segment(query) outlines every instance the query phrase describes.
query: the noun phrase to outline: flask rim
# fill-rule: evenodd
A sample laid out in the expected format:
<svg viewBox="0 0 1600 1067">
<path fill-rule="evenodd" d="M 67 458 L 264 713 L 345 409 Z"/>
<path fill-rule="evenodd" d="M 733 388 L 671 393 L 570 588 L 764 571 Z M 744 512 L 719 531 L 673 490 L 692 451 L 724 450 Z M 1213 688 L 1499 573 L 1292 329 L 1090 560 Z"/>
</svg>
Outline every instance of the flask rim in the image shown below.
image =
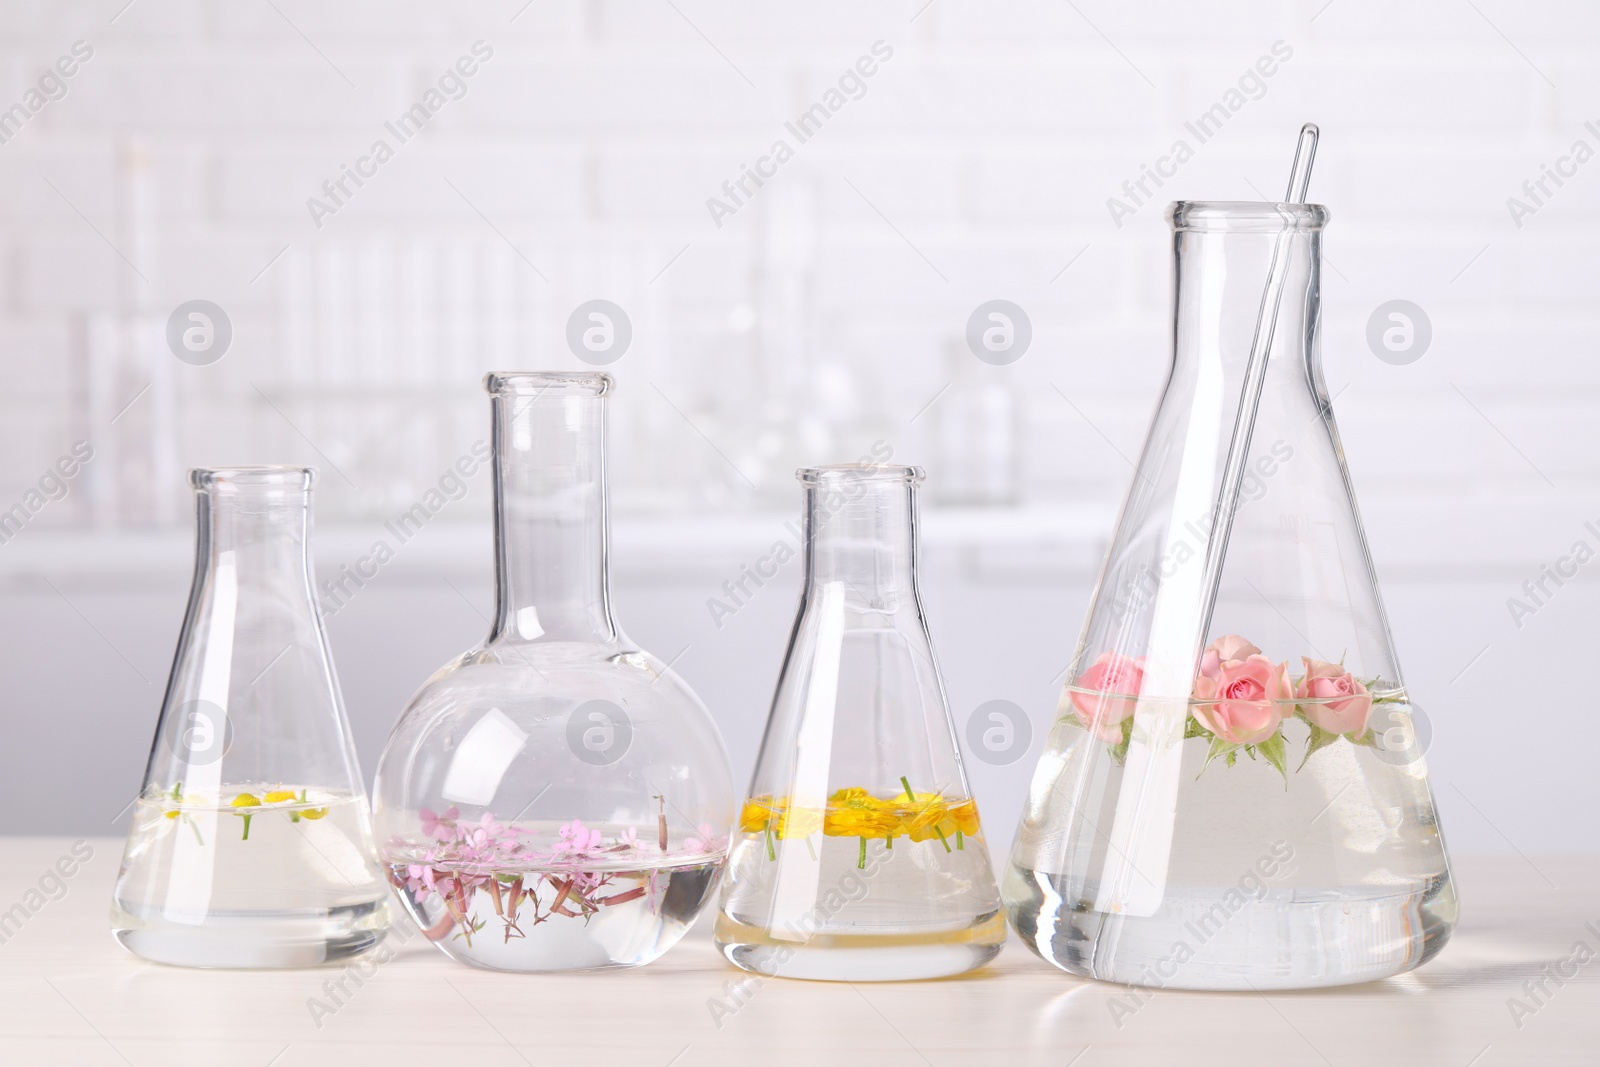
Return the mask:
<svg viewBox="0 0 1600 1067">
<path fill-rule="evenodd" d="M 187 473 L 190 486 L 197 491 L 275 489 L 310 491 L 317 480 L 318 472 L 316 468 L 290 465 L 252 465 L 214 468 L 190 468 Z"/>
<path fill-rule="evenodd" d="M 918 485 L 925 479 L 925 472 L 922 467 L 908 465 L 865 463 L 843 463 L 800 468 L 796 470 L 796 479 L 808 486 L 820 485 L 825 482 L 840 482 L 852 484 L 864 483 Z"/>
<path fill-rule="evenodd" d="M 586 397 L 604 397 L 614 389 L 615 380 L 611 375 L 600 372 L 558 371 L 493 371 L 486 374 L 483 380 L 484 389 L 493 396 L 509 395 L 534 397 L 549 396 L 553 398 Z"/>
<path fill-rule="evenodd" d="M 1176 201 L 1168 206 L 1165 217 L 1175 232 L 1277 233 L 1287 229 L 1308 232 L 1319 232 L 1331 217 L 1328 209 L 1322 204 L 1238 201 Z"/>
</svg>

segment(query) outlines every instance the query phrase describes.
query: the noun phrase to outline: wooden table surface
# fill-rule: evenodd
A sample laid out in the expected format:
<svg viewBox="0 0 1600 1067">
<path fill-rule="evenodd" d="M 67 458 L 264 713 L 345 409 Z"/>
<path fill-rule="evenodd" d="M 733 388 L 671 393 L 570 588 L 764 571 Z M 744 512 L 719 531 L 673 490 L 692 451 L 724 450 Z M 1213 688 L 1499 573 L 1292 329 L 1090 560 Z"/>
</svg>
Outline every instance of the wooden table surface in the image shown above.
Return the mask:
<svg viewBox="0 0 1600 1067">
<path fill-rule="evenodd" d="M 107 913 L 122 842 L 93 838 L 93 857 L 54 895 L 28 893 L 73 843 L 70 839 L 14 838 L 2 842 L 11 862 L 0 875 L 0 911 L 41 904 L 18 926 L 15 910 L 0 948 L 0 1065 L 298 1067 L 305 1065 L 469 1065 L 576 1064 L 873 1065 L 1029 1064 L 1088 1067 L 1117 1064 L 1428 1065 L 1467 1067 L 1532 1064 L 1600 1064 L 1600 857 L 1465 856 L 1455 859 L 1465 915 L 1449 947 L 1428 967 L 1391 980 L 1321 992 L 1280 994 L 1155 992 L 1137 1013 L 1117 1019 L 1109 1007 L 1125 988 L 1067 977 L 1012 942 L 993 965 L 965 978 L 930 982 L 857 985 L 774 980 L 757 984 L 721 960 L 710 943 L 708 919 L 656 964 L 632 971 L 564 976 L 517 976 L 477 971 L 451 962 L 416 935 L 357 985 L 342 968 L 272 972 L 205 972 L 149 964 L 126 952 L 109 937 Z M 1576 977 L 1525 990 L 1550 967 L 1572 959 L 1580 942 Z"/>
</svg>

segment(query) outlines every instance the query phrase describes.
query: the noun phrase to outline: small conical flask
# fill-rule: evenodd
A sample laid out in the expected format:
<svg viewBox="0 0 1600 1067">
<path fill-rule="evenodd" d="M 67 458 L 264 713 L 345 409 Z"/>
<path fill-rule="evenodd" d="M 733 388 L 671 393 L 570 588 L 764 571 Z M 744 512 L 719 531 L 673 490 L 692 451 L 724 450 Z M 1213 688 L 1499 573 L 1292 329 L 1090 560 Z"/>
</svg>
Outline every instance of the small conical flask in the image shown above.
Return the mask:
<svg viewBox="0 0 1600 1067">
<path fill-rule="evenodd" d="M 495 617 L 488 640 L 439 669 L 414 695 L 388 741 L 374 785 L 382 858 L 398 898 L 433 943 L 455 960 L 499 971 L 542 972 L 629 967 L 649 963 L 677 943 L 714 894 L 726 860 L 734 800 L 728 757 L 713 719 L 689 687 L 661 660 L 639 649 L 612 619 L 607 565 L 606 404 L 614 381 L 603 373 L 490 373 L 497 580 Z"/>
<path fill-rule="evenodd" d="M 969 790 L 918 590 L 915 492 L 923 473 L 916 467 L 867 464 L 803 469 L 797 473 L 805 488 L 805 585 L 749 793 L 742 810 L 715 932 L 716 944 L 732 963 L 767 976 L 850 981 L 899 980 L 948 976 L 977 968 L 998 954 L 1005 937 L 1003 913 L 975 803 Z"/>
<path fill-rule="evenodd" d="M 294 466 L 190 470 L 198 514 L 196 564 L 189 601 L 141 792 L 133 804 L 132 823 L 114 895 L 112 930 L 123 946 L 148 959 L 178 965 L 249 968 L 310 966 L 350 956 L 380 942 L 388 928 L 387 891 L 375 857 L 369 811 L 322 622 L 315 603 L 309 546 L 313 470 Z"/>
<path fill-rule="evenodd" d="M 1402 680 L 1333 418 L 1318 349 L 1320 240 L 1327 209 L 1305 204 L 1179 202 L 1168 211 L 1175 237 L 1174 356 L 1172 368 L 1106 559 L 1043 755 L 1034 775 L 1003 886 L 1009 917 L 1025 945 L 1071 973 L 1131 984 L 1202 989 L 1299 988 L 1369 981 L 1415 968 L 1442 949 L 1457 918 L 1457 901 L 1428 783 L 1415 710 Z M 1253 412 L 1244 380 L 1253 346 L 1266 355 L 1264 384 Z"/>
</svg>

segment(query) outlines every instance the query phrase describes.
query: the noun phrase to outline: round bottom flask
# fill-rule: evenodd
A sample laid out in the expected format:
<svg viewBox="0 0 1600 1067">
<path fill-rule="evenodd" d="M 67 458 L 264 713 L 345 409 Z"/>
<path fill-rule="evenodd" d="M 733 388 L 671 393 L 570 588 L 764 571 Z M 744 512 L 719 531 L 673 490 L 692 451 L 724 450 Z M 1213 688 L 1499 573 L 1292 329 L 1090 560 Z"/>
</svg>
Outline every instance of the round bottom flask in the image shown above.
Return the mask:
<svg viewBox="0 0 1600 1067">
<path fill-rule="evenodd" d="M 413 697 L 387 744 L 375 785 L 381 856 L 398 899 L 434 944 L 455 960 L 494 970 L 538 972 L 632 967 L 654 961 L 680 939 L 715 893 L 726 860 L 733 799 L 727 757 L 715 725 L 693 692 L 665 664 L 628 641 L 612 620 L 608 591 L 604 399 L 613 381 L 604 374 L 490 374 L 485 383 L 492 396 L 497 569 L 496 617 L 488 641 L 437 671 Z"/>
</svg>

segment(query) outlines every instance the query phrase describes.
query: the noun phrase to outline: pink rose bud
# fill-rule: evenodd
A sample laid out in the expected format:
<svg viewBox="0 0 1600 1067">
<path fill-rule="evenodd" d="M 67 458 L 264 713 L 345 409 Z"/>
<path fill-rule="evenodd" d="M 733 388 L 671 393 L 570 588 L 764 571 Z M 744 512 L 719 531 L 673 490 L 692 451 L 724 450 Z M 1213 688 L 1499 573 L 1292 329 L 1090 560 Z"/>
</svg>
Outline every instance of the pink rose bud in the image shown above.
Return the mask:
<svg viewBox="0 0 1600 1067">
<path fill-rule="evenodd" d="M 1301 705 L 1306 715 L 1316 726 L 1329 733 L 1359 736 L 1365 733 L 1372 708 L 1372 698 L 1365 686 L 1341 665 L 1302 657 L 1306 675 L 1296 688 L 1295 698 L 1308 702 Z"/>
<path fill-rule="evenodd" d="M 1269 739 L 1276 733 L 1286 710 L 1284 705 L 1294 695 L 1285 664 L 1274 664 L 1258 651 L 1246 654 L 1243 659 L 1225 659 L 1219 665 L 1215 679 L 1202 674 L 1196 681 L 1194 715 L 1204 727 L 1224 741 L 1235 744 L 1256 744 Z"/>
<path fill-rule="evenodd" d="M 1093 692 L 1073 692 L 1071 697 L 1078 719 L 1104 742 L 1116 743 L 1122 740 L 1122 722 L 1133 715 L 1137 697 L 1141 690 L 1144 676 L 1144 659 L 1127 657 L 1115 652 L 1104 652 L 1077 679 L 1075 688 Z"/>
</svg>

